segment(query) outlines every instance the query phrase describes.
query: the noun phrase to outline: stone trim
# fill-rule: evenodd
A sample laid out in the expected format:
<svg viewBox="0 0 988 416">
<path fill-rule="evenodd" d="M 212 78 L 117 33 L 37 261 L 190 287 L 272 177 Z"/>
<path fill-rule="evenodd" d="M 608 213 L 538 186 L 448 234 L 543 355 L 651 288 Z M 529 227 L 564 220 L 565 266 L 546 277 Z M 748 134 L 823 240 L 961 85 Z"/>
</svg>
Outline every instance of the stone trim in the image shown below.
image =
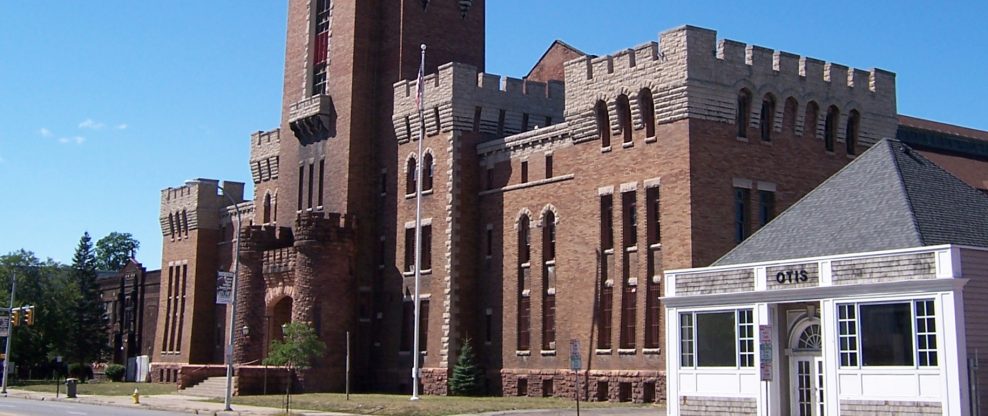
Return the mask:
<svg viewBox="0 0 988 416">
<path fill-rule="evenodd" d="M 557 176 L 540 180 L 497 188 L 479 192 L 478 195 L 483 196 L 500 193 L 505 193 L 511 191 L 542 185 L 565 181 L 574 179 L 575 175 L 573 174 L 567 174 L 565 175 Z"/>
</svg>

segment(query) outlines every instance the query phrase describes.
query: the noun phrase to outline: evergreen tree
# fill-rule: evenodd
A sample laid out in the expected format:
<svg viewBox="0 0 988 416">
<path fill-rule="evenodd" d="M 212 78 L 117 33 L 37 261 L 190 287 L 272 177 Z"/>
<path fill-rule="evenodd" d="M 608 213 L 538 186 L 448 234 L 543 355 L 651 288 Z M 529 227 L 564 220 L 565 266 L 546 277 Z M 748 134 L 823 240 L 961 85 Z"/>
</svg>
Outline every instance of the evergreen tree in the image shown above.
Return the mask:
<svg viewBox="0 0 988 416">
<path fill-rule="evenodd" d="M 99 290 L 96 282 L 97 274 L 96 269 L 97 265 L 91 238 L 86 231 L 80 240 L 73 258 L 72 271 L 72 279 L 77 286 L 79 295 L 76 300 L 73 310 L 74 324 L 70 330 L 69 360 L 81 364 L 88 364 L 93 361 L 100 359 L 107 343 L 106 327 L 103 317 L 103 312 L 99 299 Z"/>
<path fill-rule="evenodd" d="M 465 396 L 478 395 L 480 392 L 480 382 L 481 372 L 471 346 L 469 337 L 464 340 L 459 352 L 459 356 L 452 375 L 449 380 L 449 389 L 451 395 L 458 395 Z"/>
</svg>

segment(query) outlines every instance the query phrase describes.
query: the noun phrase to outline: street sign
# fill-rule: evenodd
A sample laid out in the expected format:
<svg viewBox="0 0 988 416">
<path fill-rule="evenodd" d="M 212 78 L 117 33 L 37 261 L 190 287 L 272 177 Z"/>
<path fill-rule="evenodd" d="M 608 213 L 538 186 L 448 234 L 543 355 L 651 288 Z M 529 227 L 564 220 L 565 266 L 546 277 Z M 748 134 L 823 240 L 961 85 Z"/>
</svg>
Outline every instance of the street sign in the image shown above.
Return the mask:
<svg viewBox="0 0 988 416">
<path fill-rule="evenodd" d="M 579 340 L 575 339 L 570 339 L 570 369 L 573 371 L 578 371 L 582 369 L 582 358 L 580 352 L 580 344 Z"/>
<path fill-rule="evenodd" d="M 231 303 L 231 300 L 233 288 L 234 272 L 218 271 L 216 283 L 216 304 L 222 304 L 226 305 Z"/>
<path fill-rule="evenodd" d="M 9 328 L 10 318 L 6 316 L 2 316 L 4 317 L 0 317 L 0 337 L 5 337 L 9 336 Z"/>
<path fill-rule="evenodd" d="M 773 353 L 772 346 L 772 336 L 771 332 L 772 328 L 770 325 L 759 325 L 759 338 L 760 360 L 759 364 L 760 370 L 760 381 L 772 381 L 772 370 L 773 366 L 772 357 Z"/>
</svg>

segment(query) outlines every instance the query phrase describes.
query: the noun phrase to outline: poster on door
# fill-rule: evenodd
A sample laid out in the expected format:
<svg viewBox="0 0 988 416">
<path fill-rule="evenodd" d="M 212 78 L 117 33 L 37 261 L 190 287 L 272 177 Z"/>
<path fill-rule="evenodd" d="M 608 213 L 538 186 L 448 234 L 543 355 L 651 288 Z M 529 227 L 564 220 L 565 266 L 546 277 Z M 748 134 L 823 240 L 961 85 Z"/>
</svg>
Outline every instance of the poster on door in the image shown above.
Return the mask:
<svg viewBox="0 0 988 416">
<path fill-rule="evenodd" d="M 772 368 L 773 364 L 772 359 L 772 346 L 771 325 L 759 325 L 759 341 L 760 361 L 759 359 L 760 377 L 760 381 L 772 381 Z"/>
</svg>

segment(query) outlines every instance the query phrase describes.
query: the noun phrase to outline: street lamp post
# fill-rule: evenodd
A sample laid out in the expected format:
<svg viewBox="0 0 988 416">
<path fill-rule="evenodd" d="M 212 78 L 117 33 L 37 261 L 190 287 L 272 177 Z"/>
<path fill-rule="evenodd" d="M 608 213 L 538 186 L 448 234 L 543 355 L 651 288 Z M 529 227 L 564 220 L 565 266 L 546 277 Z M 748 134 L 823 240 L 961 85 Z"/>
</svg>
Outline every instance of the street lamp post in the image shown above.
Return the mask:
<svg viewBox="0 0 988 416">
<path fill-rule="evenodd" d="M 237 307 L 238 281 L 240 242 L 239 237 L 242 224 L 240 211 L 236 201 L 233 200 L 222 186 L 217 185 L 229 201 L 234 208 L 237 220 L 237 224 L 235 228 L 234 235 L 236 242 L 234 258 L 234 264 L 232 290 L 230 301 L 231 307 L 231 313 L 229 323 L 229 335 L 230 341 L 226 349 L 225 358 L 227 367 L 226 376 L 226 389 L 224 402 L 224 406 L 225 411 L 231 411 L 232 391 L 232 380 L 234 371 L 233 364 L 233 347 L 236 333 L 235 322 Z"/>
</svg>

